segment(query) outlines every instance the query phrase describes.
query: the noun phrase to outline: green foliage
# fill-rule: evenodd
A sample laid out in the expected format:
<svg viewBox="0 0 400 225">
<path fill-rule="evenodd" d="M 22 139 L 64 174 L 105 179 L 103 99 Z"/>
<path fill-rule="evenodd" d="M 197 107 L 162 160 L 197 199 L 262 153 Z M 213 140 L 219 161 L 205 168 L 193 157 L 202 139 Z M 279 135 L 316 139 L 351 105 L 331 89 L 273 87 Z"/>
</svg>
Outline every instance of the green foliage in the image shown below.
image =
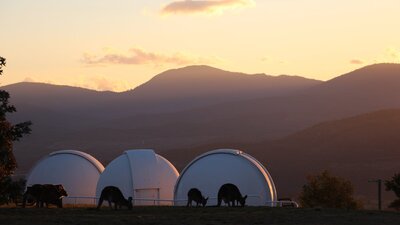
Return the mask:
<svg viewBox="0 0 400 225">
<path fill-rule="evenodd" d="M 385 181 L 386 190 L 389 191 L 393 191 L 397 197 L 397 199 L 392 202 L 389 206 L 389 208 L 393 208 L 397 210 L 400 210 L 400 174 L 396 174 L 389 180 Z"/>
<path fill-rule="evenodd" d="M 11 175 L 17 167 L 17 164 L 13 152 L 13 142 L 19 140 L 26 134 L 30 133 L 31 129 L 30 130 L 31 122 L 29 121 L 13 125 L 7 120 L 6 115 L 10 113 L 16 112 L 16 108 L 12 105 L 9 104 L 9 100 L 10 96 L 9 93 L 3 90 L 0 90 L 0 181 L 4 181 L 7 177 Z M 3 72 L 2 68 L 6 65 L 6 59 L 0 56 L 0 76 Z"/>
<path fill-rule="evenodd" d="M 308 176 L 307 179 L 308 180 L 307 184 L 303 186 L 302 192 L 300 196 L 300 202 L 303 207 L 311 207 L 334 208 L 347 208 L 351 209 L 362 208 L 361 203 L 357 202 L 353 197 L 354 189 L 350 181 L 346 180 L 342 178 L 331 175 L 328 171 L 324 170 L 321 174 L 313 176 Z"/>
</svg>

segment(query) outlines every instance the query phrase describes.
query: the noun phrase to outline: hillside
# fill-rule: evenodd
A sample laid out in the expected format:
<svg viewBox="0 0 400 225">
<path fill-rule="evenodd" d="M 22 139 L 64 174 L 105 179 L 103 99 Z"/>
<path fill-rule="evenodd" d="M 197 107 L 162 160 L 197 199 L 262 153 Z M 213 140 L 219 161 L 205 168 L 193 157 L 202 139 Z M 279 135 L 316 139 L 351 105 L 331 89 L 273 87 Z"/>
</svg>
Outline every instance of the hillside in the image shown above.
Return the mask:
<svg viewBox="0 0 400 225">
<path fill-rule="evenodd" d="M 207 66 L 190 66 L 178 69 L 169 70 L 157 75 L 149 81 L 131 91 L 124 93 L 132 100 L 137 101 L 143 107 L 142 111 L 176 111 L 227 102 L 250 99 L 286 95 L 318 85 L 323 82 L 296 76 L 271 76 L 263 74 L 247 74 L 227 71 Z"/>
<path fill-rule="evenodd" d="M 268 162 L 280 176 L 277 178 L 283 188 L 285 186 L 291 187 L 288 181 L 297 181 L 299 185 L 303 182 L 306 175 L 325 169 L 333 170 L 336 174 L 349 178 L 356 186 L 357 194 L 364 196 L 373 196 L 376 192 L 375 185 L 368 185 L 367 181 L 371 179 L 388 179 L 395 173 L 400 172 L 400 167 L 398 162 L 400 161 L 400 139 L 397 137 L 400 132 L 400 109 L 393 109 L 364 114 L 344 119 L 322 123 L 311 127 L 279 140 L 271 142 L 266 142 L 253 145 L 250 151 L 264 162 Z M 387 199 L 389 193 L 384 193 Z"/>
<path fill-rule="evenodd" d="M 134 89 L 120 93 L 105 91 L 96 91 L 82 88 L 41 83 L 23 82 L 0 87 L 12 93 L 12 102 L 21 107 L 27 105 L 37 108 L 49 109 L 54 111 L 69 112 L 70 114 L 96 116 L 103 114 L 104 118 L 116 118 L 134 114 L 153 113 L 162 113 L 207 106 L 221 103 L 247 99 L 276 96 L 285 95 L 317 85 L 323 82 L 296 76 L 270 76 L 263 74 L 250 75 L 242 73 L 230 72 L 207 66 L 190 66 L 182 68 L 169 70 L 157 75 L 152 79 Z"/>
<path fill-rule="evenodd" d="M 383 109 L 400 107 L 400 64 L 377 64 L 360 69 L 302 91 L 295 92 L 290 95 L 260 98 L 225 103 L 197 109 L 187 110 L 175 113 L 156 115 L 147 123 L 146 116 L 141 119 L 132 117 L 126 121 L 146 121 L 135 125 L 156 131 L 159 136 L 167 135 L 176 133 L 194 137 L 204 134 L 215 139 L 244 139 L 258 141 L 268 138 L 282 137 L 310 126 L 314 124 L 329 120 L 333 120 Z"/>
<path fill-rule="evenodd" d="M 400 132 L 400 108 L 391 110 L 383 110 L 338 120 L 321 123 L 288 136 L 274 141 L 266 141 L 258 143 L 247 143 L 223 142 L 194 147 L 190 147 L 190 152 L 186 149 L 164 151 L 163 154 L 181 169 L 194 157 L 204 152 L 218 148 L 234 148 L 241 149 L 254 156 L 264 164 L 270 172 L 274 179 L 280 196 L 296 197 L 305 181 L 306 176 L 327 169 L 332 171 L 336 174 L 351 180 L 356 186 L 356 195 L 363 199 L 367 205 L 373 204 L 377 186 L 366 182 L 371 179 L 388 179 L 395 173 L 400 172 L 399 162 L 400 158 L 400 140 L 398 136 Z M 392 194 L 383 192 L 386 202 L 393 198 Z"/>
<path fill-rule="evenodd" d="M 55 111 L 59 111 L 75 113 L 79 113 L 82 111 L 92 108 L 97 105 L 114 101 L 118 93 L 108 92 L 101 92 L 82 88 L 60 85 L 55 85 L 43 83 L 22 82 L 1 87 L 3 89 L 10 92 L 12 103 L 19 106 L 19 108 L 28 105 L 45 109 L 49 109 Z"/>
<path fill-rule="evenodd" d="M 400 138 L 398 138 L 400 133 L 400 109 L 394 109 L 390 110 L 384 110 L 360 115 L 340 120 L 325 122 L 296 133 L 287 137 L 280 141 L 302 146 L 311 154 L 328 154 L 333 152 L 335 154 L 326 156 L 332 159 L 335 155 L 350 154 L 354 154 L 354 156 L 346 156 L 352 160 L 358 160 L 361 154 L 365 156 L 370 156 L 380 158 L 387 158 L 382 155 L 382 151 L 386 153 L 400 154 L 400 149 L 396 149 L 400 146 Z M 341 160 L 346 161 L 346 157 Z"/>
</svg>

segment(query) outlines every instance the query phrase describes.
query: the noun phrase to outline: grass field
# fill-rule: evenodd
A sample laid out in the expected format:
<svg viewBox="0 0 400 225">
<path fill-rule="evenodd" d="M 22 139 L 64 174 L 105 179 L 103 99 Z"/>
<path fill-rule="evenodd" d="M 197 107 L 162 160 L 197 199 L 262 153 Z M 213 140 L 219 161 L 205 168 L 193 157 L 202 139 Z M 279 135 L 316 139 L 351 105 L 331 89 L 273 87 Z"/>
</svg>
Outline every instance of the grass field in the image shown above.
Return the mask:
<svg viewBox="0 0 400 225">
<path fill-rule="evenodd" d="M 51 224 L 79 224 L 100 225 L 123 224 L 148 224 L 161 225 L 166 224 L 183 225 L 192 224 L 196 225 L 227 224 L 231 225 L 240 224 L 252 225 L 259 224 L 282 225 L 280 224 L 301 225 L 348 225 L 352 224 L 371 225 L 387 225 L 391 224 L 396 225 L 400 225 L 400 213 L 393 212 L 361 211 L 329 209 L 294 209 L 278 208 L 256 207 L 234 208 L 197 208 L 175 207 L 133 207 L 135 208 L 131 211 L 125 209 L 116 211 L 105 208 L 101 210 L 96 210 L 92 208 L 70 208 L 60 209 L 54 208 L 46 209 L 28 208 L 24 209 L 20 208 L 0 208 L 0 224 L 15 225 L 31 225 L 38 224 L 42 225 Z"/>
</svg>

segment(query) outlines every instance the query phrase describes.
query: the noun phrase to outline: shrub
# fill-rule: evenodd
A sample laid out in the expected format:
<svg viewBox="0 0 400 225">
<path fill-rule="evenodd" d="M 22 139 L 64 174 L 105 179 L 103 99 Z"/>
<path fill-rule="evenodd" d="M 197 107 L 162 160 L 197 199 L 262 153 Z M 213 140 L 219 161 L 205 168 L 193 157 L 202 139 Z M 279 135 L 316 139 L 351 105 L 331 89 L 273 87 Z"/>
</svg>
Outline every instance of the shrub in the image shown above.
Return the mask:
<svg viewBox="0 0 400 225">
<path fill-rule="evenodd" d="M 303 207 L 311 207 L 334 208 L 343 208 L 354 209 L 362 207 L 361 203 L 355 200 L 353 196 L 354 189 L 350 181 L 346 180 L 342 178 L 331 175 L 328 171 L 325 170 L 320 174 L 312 176 L 308 176 L 307 179 L 308 183 L 303 186 L 302 191 L 300 195 L 300 202 Z"/>
</svg>

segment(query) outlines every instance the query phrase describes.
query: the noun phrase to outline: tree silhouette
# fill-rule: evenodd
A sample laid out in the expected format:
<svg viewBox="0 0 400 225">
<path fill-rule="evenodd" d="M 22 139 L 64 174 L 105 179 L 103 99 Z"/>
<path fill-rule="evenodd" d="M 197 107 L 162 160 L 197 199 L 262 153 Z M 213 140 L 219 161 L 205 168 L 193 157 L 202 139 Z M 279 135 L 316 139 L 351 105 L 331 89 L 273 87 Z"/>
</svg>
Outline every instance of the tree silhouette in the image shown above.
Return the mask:
<svg viewBox="0 0 400 225">
<path fill-rule="evenodd" d="M 0 202 L 1 204 L 13 202 L 17 204 L 18 200 L 22 200 L 21 199 L 23 195 L 26 183 L 26 179 L 21 179 L 14 181 L 12 180 L 10 176 L 3 178 L 1 182 L 0 195 Z"/>
<path fill-rule="evenodd" d="M 397 199 L 390 203 L 389 208 L 393 208 L 397 210 L 400 210 L 400 174 L 396 174 L 391 178 L 393 179 L 385 181 L 386 190 L 389 191 L 393 191 L 397 197 Z"/>
<path fill-rule="evenodd" d="M 342 178 L 331 175 L 328 171 L 324 170 L 321 174 L 307 177 L 307 184 L 304 185 L 302 191 L 300 195 L 300 202 L 303 207 L 311 207 L 334 208 L 348 208 L 352 209 L 361 208 L 361 204 L 353 198 L 354 189 L 350 181 L 348 181 Z"/>
<path fill-rule="evenodd" d="M 9 104 L 9 100 L 10 96 L 8 92 L 4 90 L 0 90 L 0 185 L 8 177 L 13 174 L 13 173 L 17 167 L 17 164 L 13 152 L 13 142 L 21 139 L 25 134 L 29 134 L 31 131 L 30 127 L 31 123 L 30 121 L 19 123 L 14 125 L 7 120 L 6 115 L 10 113 L 16 112 L 16 108 L 13 105 Z M 6 59 L 0 56 L 0 76 L 3 72 L 2 68 L 6 65 Z"/>
</svg>

